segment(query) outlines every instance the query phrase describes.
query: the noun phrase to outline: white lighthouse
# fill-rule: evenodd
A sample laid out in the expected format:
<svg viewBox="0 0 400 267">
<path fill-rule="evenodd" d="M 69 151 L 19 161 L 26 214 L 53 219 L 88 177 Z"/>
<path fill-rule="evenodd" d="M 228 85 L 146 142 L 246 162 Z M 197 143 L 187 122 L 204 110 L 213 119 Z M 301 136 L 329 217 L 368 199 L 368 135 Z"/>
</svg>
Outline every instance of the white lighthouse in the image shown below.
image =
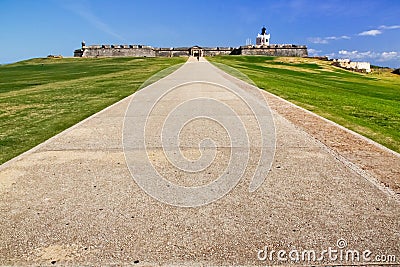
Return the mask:
<svg viewBox="0 0 400 267">
<path fill-rule="evenodd" d="M 270 38 L 270 34 L 268 34 L 266 33 L 266 29 L 267 28 L 263 27 L 261 33 L 262 34 L 258 34 L 256 40 L 256 45 L 264 46 L 268 46 L 269 44 Z"/>
</svg>

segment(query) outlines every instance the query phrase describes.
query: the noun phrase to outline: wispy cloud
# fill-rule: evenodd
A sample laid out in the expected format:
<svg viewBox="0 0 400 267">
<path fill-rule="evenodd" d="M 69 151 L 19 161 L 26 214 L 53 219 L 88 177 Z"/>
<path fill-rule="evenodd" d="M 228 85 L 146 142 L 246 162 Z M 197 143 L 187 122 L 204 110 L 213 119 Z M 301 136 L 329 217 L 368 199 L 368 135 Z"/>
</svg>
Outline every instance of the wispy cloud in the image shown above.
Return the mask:
<svg viewBox="0 0 400 267">
<path fill-rule="evenodd" d="M 316 56 L 323 51 L 319 50 L 318 50 L 310 48 L 308 50 L 309 55 L 312 56 Z"/>
<path fill-rule="evenodd" d="M 386 61 L 400 59 L 400 53 L 392 51 L 390 52 L 385 52 L 381 53 L 380 60 L 382 61 Z"/>
<path fill-rule="evenodd" d="M 340 36 L 333 36 L 327 37 L 324 39 L 331 40 L 336 40 L 347 39 L 345 40 L 351 39 L 351 37 L 344 35 Z"/>
<path fill-rule="evenodd" d="M 400 29 L 400 25 L 390 25 L 392 26 L 381 25 L 379 28 L 379 29 L 386 30 Z"/>
<path fill-rule="evenodd" d="M 395 51 L 383 52 L 366 51 L 362 52 L 356 50 L 350 51 L 344 50 L 340 50 L 337 54 L 333 54 L 332 57 L 348 58 L 352 60 L 375 60 L 379 62 L 384 62 L 394 60 L 400 60 L 400 53 Z"/>
<path fill-rule="evenodd" d="M 352 59 L 359 59 L 374 58 L 378 57 L 378 53 L 372 52 L 370 51 L 360 52 L 356 50 L 350 51 L 345 50 L 341 50 L 337 53 L 342 57 L 346 57 Z"/>
<path fill-rule="evenodd" d="M 377 29 L 367 30 L 369 31 L 364 31 L 358 34 L 360 36 L 376 36 L 382 34 L 385 30 L 389 30 L 400 29 L 400 25 L 391 25 L 389 26 L 385 25 L 381 25 Z"/>
<path fill-rule="evenodd" d="M 353 36 L 376 36 L 382 34 L 385 30 L 389 30 L 400 29 L 400 25 L 392 25 L 388 26 L 386 25 L 382 25 L 375 29 L 369 30 L 361 32 Z M 351 37 L 347 35 L 341 35 L 343 36 L 338 36 L 318 37 L 312 37 L 308 38 L 308 42 L 315 44 L 327 44 L 331 41 L 342 40 L 347 40 L 351 39 Z"/>
<path fill-rule="evenodd" d="M 308 41 L 314 44 L 327 44 L 328 42 L 329 41 L 324 38 L 318 37 L 311 37 L 307 39 L 309 40 Z"/>
<path fill-rule="evenodd" d="M 88 10 L 76 10 L 75 13 L 82 17 L 82 18 L 86 20 L 98 29 L 105 33 L 110 35 L 120 40 L 124 40 L 124 38 L 113 30 L 109 25 L 105 23 L 100 19 Z"/>
<path fill-rule="evenodd" d="M 315 44 L 327 44 L 330 42 L 328 41 L 337 40 L 341 40 L 345 39 L 346 40 L 351 39 L 351 37 L 344 35 L 340 36 L 336 36 L 322 37 L 312 37 L 308 38 L 308 41 Z"/>
<path fill-rule="evenodd" d="M 364 31 L 358 34 L 360 36 L 374 36 L 382 34 L 382 31 L 381 30 L 373 29 L 375 30 Z"/>
<path fill-rule="evenodd" d="M 83 4 L 86 2 L 78 2 L 72 1 L 74 2 L 62 2 L 62 6 L 66 9 L 74 13 L 80 17 L 85 20 L 99 30 L 103 32 L 120 40 L 125 40 L 125 38 L 119 34 L 114 30 L 106 23 L 92 12 L 89 6 Z"/>
</svg>

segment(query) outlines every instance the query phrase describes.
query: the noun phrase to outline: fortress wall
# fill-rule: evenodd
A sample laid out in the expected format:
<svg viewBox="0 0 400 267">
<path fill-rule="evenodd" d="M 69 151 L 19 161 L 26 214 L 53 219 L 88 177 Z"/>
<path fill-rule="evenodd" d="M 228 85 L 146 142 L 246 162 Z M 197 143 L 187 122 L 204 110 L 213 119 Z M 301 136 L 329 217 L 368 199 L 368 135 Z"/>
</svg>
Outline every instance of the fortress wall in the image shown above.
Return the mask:
<svg viewBox="0 0 400 267">
<path fill-rule="evenodd" d="M 343 68 L 359 72 L 364 72 L 368 73 L 371 72 L 370 63 L 368 62 L 355 62 L 351 61 L 348 59 L 337 59 L 333 61 L 332 65 L 334 65 Z"/>
<path fill-rule="evenodd" d="M 190 56 L 190 52 L 192 48 L 188 47 L 164 48 L 154 48 L 150 46 L 136 45 L 92 45 L 90 46 L 84 46 L 80 49 L 74 50 L 74 56 L 77 57 L 169 57 Z M 203 56 L 232 55 L 259 55 L 274 56 L 297 57 L 308 57 L 307 46 L 285 45 L 270 45 L 268 46 L 242 46 L 238 48 L 226 47 L 210 47 L 200 48 L 203 52 Z"/>
<path fill-rule="evenodd" d="M 308 52 L 306 47 L 302 46 L 296 47 L 282 46 L 274 47 L 268 46 L 270 47 L 265 47 L 261 48 L 253 47 L 250 48 L 246 47 L 240 47 L 241 53 L 239 54 L 244 55 L 262 55 L 273 56 L 294 57 L 306 57 L 308 56 Z"/>
<path fill-rule="evenodd" d="M 188 56 L 190 55 L 188 50 L 184 51 L 180 50 L 174 50 L 170 53 L 173 54 L 170 56 L 177 57 L 184 56 Z"/>
<path fill-rule="evenodd" d="M 83 47 L 85 48 L 74 50 L 74 57 L 170 57 L 189 56 L 189 48 L 185 49 L 181 48 L 176 49 L 164 48 L 154 48 L 149 46 L 125 45 L 92 45 L 94 46 Z"/>
<path fill-rule="evenodd" d="M 74 52 L 74 57 L 82 57 L 83 55 L 83 50 L 81 49 L 76 49 Z"/>
<path fill-rule="evenodd" d="M 156 55 L 155 51 L 151 48 L 146 47 L 138 48 L 131 48 L 128 46 L 110 46 L 112 47 L 99 46 L 93 47 L 95 46 L 92 47 L 84 48 L 81 56 L 84 57 L 155 57 Z"/>
<path fill-rule="evenodd" d="M 156 56 L 161 57 L 176 57 L 185 56 L 189 56 L 189 49 L 170 49 L 158 48 L 160 49 L 155 49 L 155 52 Z"/>
<path fill-rule="evenodd" d="M 209 56 L 226 55 L 230 55 L 232 53 L 233 49 L 229 48 L 211 48 L 213 49 L 206 48 L 208 49 L 204 49 L 204 56 Z"/>
</svg>

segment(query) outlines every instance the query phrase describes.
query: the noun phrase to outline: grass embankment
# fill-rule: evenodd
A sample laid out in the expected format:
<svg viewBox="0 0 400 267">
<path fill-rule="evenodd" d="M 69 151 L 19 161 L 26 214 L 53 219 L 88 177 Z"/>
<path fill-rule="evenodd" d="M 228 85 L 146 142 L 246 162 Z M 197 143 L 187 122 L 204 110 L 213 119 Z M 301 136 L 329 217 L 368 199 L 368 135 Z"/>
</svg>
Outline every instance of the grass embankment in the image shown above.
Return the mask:
<svg viewBox="0 0 400 267">
<path fill-rule="evenodd" d="M 161 70 L 176 64 L 185 62 L 186 58 L 113 58 L 91 59 L 80 58 L 50 59 L 33 59 L 8 65 L 0 66 L 0 164 L 16 156 L 53 136 L 58 133 L 134 92 L 150 77 Z"/>
<path fill-rule="evenodd" d="M 331 66 L 330 62 L 301 58 L 280 58 L 257 56 L 220 56 L 207 58 L 210 62 L 221 63 L 237 69 L 248 76 L 258 87 L 270 92 L 359 133 L 400 153 L 400 77 L 389 73 L 381 73 L 361 74 L 348 71 Z"/>
</svg>

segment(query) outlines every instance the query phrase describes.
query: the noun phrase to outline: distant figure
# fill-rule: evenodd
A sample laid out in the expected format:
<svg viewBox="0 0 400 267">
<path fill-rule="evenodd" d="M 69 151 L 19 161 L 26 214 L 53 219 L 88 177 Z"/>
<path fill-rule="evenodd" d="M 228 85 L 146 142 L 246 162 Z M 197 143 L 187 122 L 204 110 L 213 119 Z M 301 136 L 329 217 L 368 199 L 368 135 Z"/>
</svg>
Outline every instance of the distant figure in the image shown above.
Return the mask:
<svg viewBox="0 0 400 267">
<path fill-rule="evenodd" d="M 198 62 L 199 61 L 200 55 L 198 53 L 197 58 Z"/>
<path fill-rule="evenodd" d="M 81 43 L 82 47 L 82 48 L 86 46 L 84 39 Z"/>
</svg>

